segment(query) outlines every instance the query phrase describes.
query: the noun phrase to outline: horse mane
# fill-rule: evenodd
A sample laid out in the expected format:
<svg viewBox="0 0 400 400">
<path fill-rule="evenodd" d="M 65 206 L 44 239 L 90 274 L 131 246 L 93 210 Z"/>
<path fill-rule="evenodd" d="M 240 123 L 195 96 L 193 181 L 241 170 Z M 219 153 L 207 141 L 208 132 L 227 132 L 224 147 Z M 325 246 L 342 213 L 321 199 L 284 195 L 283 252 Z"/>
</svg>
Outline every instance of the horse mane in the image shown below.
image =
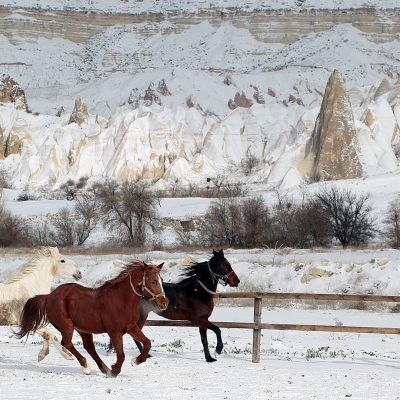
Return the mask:
<svg viewBox="0 0 400 400">
<path fill-rule="evenodd" d="M 132 272 L 143 271 L 144 269 L 144 264 L 143 262 L 138 260 L 133 260 L 135 261 L 132 261 L 127 264 L 125 264 L 121 272 L 115 277 L 103 283 L 99 288 L 110 287 L 112 287 L 121 282 L 129 276 Z"/>
<path fill-rule="evenodd" d="M 54 259 L 59 258 L 60 254 L 57 247 L 44 247 L 35 252 L 34 257 L 9 275 L 3 283 L 4 284 L 10 284 L 15 283 L 21 280 L 28 275 L 32 273 L 39 267 L 43 265 L 44 259 L 50 258 Z"/>
<path fill-rule="evenodd" d="M 205 270 L 203 269 L 207 267 L 207 261 L 197 262 L 193 259 L 193 261 L 191 261 L 187 264 L 183 266 L 185 266 L 185 271 L 180 275 L 184 278 L 181 282 L 193 279 L 198 277 L 199 273 L 203 272 Z"/>
</svg>

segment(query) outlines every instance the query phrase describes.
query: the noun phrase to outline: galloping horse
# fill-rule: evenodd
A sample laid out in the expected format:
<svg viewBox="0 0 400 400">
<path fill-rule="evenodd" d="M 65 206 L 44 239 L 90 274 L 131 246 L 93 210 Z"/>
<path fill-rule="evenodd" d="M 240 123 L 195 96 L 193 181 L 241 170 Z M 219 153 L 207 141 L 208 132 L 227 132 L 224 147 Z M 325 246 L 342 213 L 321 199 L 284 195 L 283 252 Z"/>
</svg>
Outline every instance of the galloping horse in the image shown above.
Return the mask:
<svg viewBox="0 0 400 400">
<path fill-rule="evenodd" d="M 87 288 L 77 284 L 65 284 L 60 286 L 48 295 L 37 296 L 28 300 L 23 309 L 20 330 L 16 333 L 19 338 L 26 336 L 30 331 L 35 331 L 49 322 L 57 328 L 62 335 L 62 345 L 66 348 L 76 357 L 86 374 L 90 374 L 90 367 L 85 357 L 77 351 L 72 342 L 74 328 L 82 338 L 84 347 L 96 363 L 101 371 L 109 376 L 116 376 L 120 373 L 125 357 L 123 349 L 123 334 L 128 333 L 136 340 L 143 344 L 143 349 L 141 353 L 136 359 L 136 364 L 146 361 L 152 343 L 142 332 L 137 323 L 139 316 L 139 305 L 142 298 L 154 303 L 163 310 L 167 307 L 168 301 L 163 290 L 161 278 L 159 274 L 163 264 L 156 266 L 137 261 L 126 265 L 119 275 L 95 289 Z M 108 333 L 115 349 L 117 354 L 117 360 L 110 370 L 100 358 L 95 349 L 93 341 L 93 333 Z"/>
<path fill-rule="evenodd" d="M 188 271 L 183 275 L 187 278 L 175 284 L 169 283 L 163 283 L 164 290 L 169 300 L 169 306 L 164 310 L 157 309 L 146 301 L 142 301 L 140 305 L 140 319 L 138 323 L 139 327 L 143 327 L 150 311 L 152 311 L 165 318 L 173 320 L 188 320 L 198 325 L 206 361 L 209 362 L 217 361 L 210 354 L 207 337 L 207 329 L 211 329 L 216 335 L 217 339 L 216 354 L 221 354 L 223 347 L 220 327 L 219 328 L 208 320 L 214 308 L 214 302 L 213 298 L 216 293 L 218 282 L 225 286 L 237 287 L 240 281 L 230 264 L 226 259 L 222 249 L 218 251 L 213 250 L 213 255 L 209 261 L 191 264 L 188 268 Z M 142 346 L 136 341 L 135 341 L 140 351 Z"/>
<path fill-rule="evenodd" d="M 50 293 L 52 281 L 54 277 L 73 277 L 76 279 L 81 279 L 81 274 L 76 268 L 75 264 L 61 255 L 56 247 L 48 247 L 40 249 L 34 258 L 25 264 L 8 278 L 5 282 L 0 283 L 0 325 L 17 325 L 20 321 L 20 316 L 24 305 L 29 298 L 39 294 L 46 294 Z M 38 360 L 41 361 L 49 352 L 49 341 L 55 346 L 63 357 L 70 360 L 73 356 L 61 346 L 55 335 L 48 329 L 44 328 L 36 331 L 43 337 L 43 345 L 41 350 L 38 355 Z"/>
</svg>

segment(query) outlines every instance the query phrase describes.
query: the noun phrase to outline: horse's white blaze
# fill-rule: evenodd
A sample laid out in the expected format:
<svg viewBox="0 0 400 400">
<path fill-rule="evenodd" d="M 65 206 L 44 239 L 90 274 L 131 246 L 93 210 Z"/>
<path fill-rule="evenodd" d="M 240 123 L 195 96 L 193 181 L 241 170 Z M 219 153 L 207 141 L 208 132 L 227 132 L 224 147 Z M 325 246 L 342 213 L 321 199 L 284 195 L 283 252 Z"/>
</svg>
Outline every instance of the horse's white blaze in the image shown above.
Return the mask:
<svg viewBox="0 0 400 400">
<path fill-rule="evenodd" d="M 40 250 L 32 260 L 22 266 L 4 282 L 0 284 L 0 325 L 14 325 L 18 324 L 23 307 L 28 299 L 37 295 L 50 293 L 52 281 L 55 276 L 64 277 L 72 277 L 77 271 L 75 264 L 61 255 L 56 247 L 48 247 Z M 44 358 L 47 354 L 48 343 L 49 339 L 54 343 L 55 336 L 48 331 L 48 333 L 38 332 L 46 343 L 44 343 L 39 358 Z M 60 344 L 59 348 L 63 347 Z"/>
<path fill-rule="evenodd" d="M 165 295 L 165 294 L 162 283 L 161 277 L 162 276 L 158 275 L 158 280 L 161 290 L 162 295 L 166 296 Z"/>
</svg>

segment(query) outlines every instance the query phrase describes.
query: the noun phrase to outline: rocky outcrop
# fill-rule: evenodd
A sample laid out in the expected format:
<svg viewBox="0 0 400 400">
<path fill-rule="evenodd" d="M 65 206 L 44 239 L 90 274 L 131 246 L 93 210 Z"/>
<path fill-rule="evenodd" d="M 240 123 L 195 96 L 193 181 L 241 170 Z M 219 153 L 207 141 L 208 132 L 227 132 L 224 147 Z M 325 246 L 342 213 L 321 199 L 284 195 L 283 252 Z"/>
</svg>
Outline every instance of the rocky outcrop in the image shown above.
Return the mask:
<svg viewBox="0 0 400 400">
<path fill-rule="evenodd" d="M 89 115 L 86 103 L 83 102 L 80 96 L 78 96 L 75 101 L 75 104 L 74 109 L 71 115 L 69 120 L 69 124 L 74 123 L 76 123 L 80 126 L 87 123 L 89 119 Z"/>
<path fill-rule="evenodd" d="M 265 100 L 262 93 L 260 91 L 258 87 L 251 85 L 254 90 L 253 97 L 256 102 L 256 103 L 261 104 L 265 104 Z"/>
<path fill-rule="evenodd" d="M 56 115 L 57 117 L 61 117 L 65 112 L 65 110 L 63 106 L 62 105 L 58 111 L 57 111 Z"/>
<path fill-rule="evenodd" d="M 156 104 L 161 105 L 162 103 L 160 98 L 157 92 L 154 88 L 154 84 L 152 83 L 151 82 L 148 88 L 147 88 L 143 97 L 143 103 L 147 106 L 151 106 L 152 104 Z"/>
<path fill-rule="evenodd" d="M 342 80 L 339 71 L 335 70 L 330 77 L 326 87 L 320 111 L 315 124 L 311 139 L 306 150 L 306 160 L 308 160 L 309 176 L 315 179 L 332 180 L 358 178 L 363 176 L 363 168 L 358 155 L 358 144 L 351 105 Z"/>
<path fill-rule="evenodd" d="M 237 92 L 233 100 L 231 98 L 228 102 L 228 107 L 232 110 L 236 109 L 238 107 L 246 108 L 250 108 L 253 104 L 251 100 L 247 98 L 244 92 L 238 93 L 240 92 Z"/>
<path fill-rule="evenodd" d="M 5 149 L 4 152 L 4 156 L 7 157 L 12 154 L 20 154 L 23 144 L 24 140 L 32 140 L 32 137 L 27 133 L 17 134 L 19 133 L 11 131 L 6 141 Z"/>
<path fill-rule="evenodd" d="M 312 280 L 321 278 L 325 277 L 329 277 L 333 275 L 333 272 L 325 270 L 315 267 L 311 267 L 301 278 L 301 283 L 308 283 Z"/>
<path fill-rule="evenodd" d="M 24 90 L 20 87 L 18 83 L 15 81 L 8 75 L 3 74 L 0 78 L 0 103 L 14 103 L 16 109 L 20 110 L 24 110 L 30 112 L 26 99 Z"/>
<path fill-rule="evenodd" d="M 295 96 L 291 94 L 289 97 L 288 102 L 291 103 L 296 103 L 296 104 L 304 106 L 304 104 L 301 98 Z"/>
<path fill-rule="evenodd" d="M 128 104 L 132 104 L 133 108 L 137 108 L 142 104 L 149 107 L 153 104 L 157 104 L 161 106 L 162 104 L 161 96 L 167 97 L 172 95 L 172 94 L 167 85 L 165 79 L 161 79 L 158 83 L 155 89 L 155 83 L 151 82 L 145 92 L 141 92 L 136 88 L 132 89 L 128 99 Z"/>
<path fill-rule="evenodd" d="M 158 93 L 159 93 L 164 96 L 171 96 L 171 93 L 166 84 L 165 79 L 161 79 L 163 80 L 159 81 L 157 89 Z"/>
</svg>

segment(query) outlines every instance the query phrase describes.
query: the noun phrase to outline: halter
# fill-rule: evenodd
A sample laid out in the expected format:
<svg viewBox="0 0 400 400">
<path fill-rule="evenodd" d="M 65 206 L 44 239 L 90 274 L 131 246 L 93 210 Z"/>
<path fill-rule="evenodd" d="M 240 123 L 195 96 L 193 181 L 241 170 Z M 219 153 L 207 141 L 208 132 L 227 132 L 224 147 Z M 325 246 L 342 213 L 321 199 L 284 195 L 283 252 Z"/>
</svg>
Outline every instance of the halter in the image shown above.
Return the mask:
<svg viewBox="0 0 400 400">
<path fill-rule="evenodd" d="M 229 276 L 235 271 L 231 270 L 228 274 L 224 275 L 216 273 L 212 271 L 208 261 L 207 265 L 213 281 L 213 283 L 219 283 L 224 286 L 226 286 L 227 285 Z M 210 294 L 215 295 L 218 293 L 209 289 L 198 279 L 197 280 L 197 281 L 204 290 Z"/>
<path fill-rule="evenodd" d="M 221 285 L 226 286 L 228 283 L 228 279 L 231 274 L 235 272 L 232 269 L 228 274 L 224 275 L 216 273 L 213 271 L 211 269 L 209 262 L 207 262 L 208 268 L 212 277 L 214 283 L 215 282 L 219 282 Z"/>
<path fill-rule="evenodd" d="M 160 287 L 161 285 L 161 292 L 157 294 L 153 293 L 146 285 L 146 280 L 145 282 L 146 275 L 144 271 L 143 278 L 141 284 L 142 293 L 139 293 L 134 287 L 131 280 L 131 274 L 129 274 L 129 282 L 132 290 L 137 296 L 145 298 L 144 297 L 144 293 L 145 289 L 152 297 L 148 300 L 152 301 L 158 298 L 159 297 L 164 296 L 165 298 L 165 294 L 161 283 Z"/>
</svg>

